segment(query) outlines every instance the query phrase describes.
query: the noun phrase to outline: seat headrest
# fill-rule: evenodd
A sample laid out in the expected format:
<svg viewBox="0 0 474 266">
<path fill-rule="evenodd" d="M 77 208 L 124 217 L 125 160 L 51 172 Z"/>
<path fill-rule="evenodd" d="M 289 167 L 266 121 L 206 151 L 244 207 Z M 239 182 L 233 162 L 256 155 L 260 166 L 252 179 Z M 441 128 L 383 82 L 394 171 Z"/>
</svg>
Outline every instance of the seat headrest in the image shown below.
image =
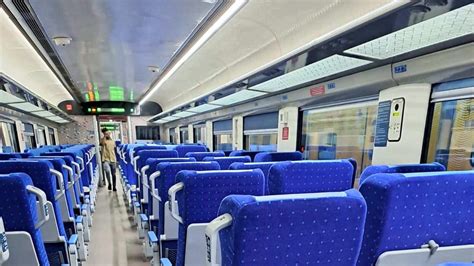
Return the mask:
<svg viewBox="0 0 474 266">
<path fill-rule="evenodd" d="M 196 159 L 197 161 L 201 161 L 206 157 L 223 157 L 225 156 L 224 152 L 218 151 L 214 152 L 190 152 L 186 153 L 185 157 L 192 157 Z"/>
<path fill-rule="evenodd" d="M 342 191 L 352 188 L 353 166 L 348 160 L 325 160 L 323 161 L 305 161 L 283 162 L 277 163 L 270 168 L 268 176 L 268 184 L 269 194 L 312 193 L 319 192 Z"/>
<path fill-rule="evenodd" d="M 254 162 L 258 162 L 277 161 L 293 161 L 302 160 L 303 156 L 301 152 L 295 151 L 297 152 L 261 152 L 255 155 Z"/>
<path fill-rule="evenodd" d="M 233 157 L 206 157 L 202 160 L 205 161 L 214 161 L 218 162 L 222 170 L 228 170 L 231 164 L 237 162 L 251 162 L 251 158 L 248 156 L 235 156 Z"/>
</svg>

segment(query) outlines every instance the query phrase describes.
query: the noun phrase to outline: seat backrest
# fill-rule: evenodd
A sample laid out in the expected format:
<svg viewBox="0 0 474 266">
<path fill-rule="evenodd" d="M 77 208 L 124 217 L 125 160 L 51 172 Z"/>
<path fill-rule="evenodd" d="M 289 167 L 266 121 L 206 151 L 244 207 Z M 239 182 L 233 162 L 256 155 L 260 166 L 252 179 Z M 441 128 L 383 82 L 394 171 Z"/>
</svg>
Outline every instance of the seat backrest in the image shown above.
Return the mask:
<svg viewBox="0 0 474 266">
<path fill-rule="evenodd" d="M 277 163 L 270 168 L 268 176 L 268 190 L 269 194 L 283 194 L 306 193 L 341 191 L 352 188 L 353 165 L 347 160 L 326 160 L 322 161 L 305 161 L 283 162 Z"/>
<path fill-rule="evenodd" d="M 417 249 L 431 240 L 435 240 L 440 246 L 450 246 L 474 243 L 474 193 L 474 171 L 460 171 L 458 172 L 446 172 L 375 174 L 362 183 L 360 190 L 367 203 L 367 217 L 365 226 L 364 239 L 358 261 L 358 266 L 374 265 L 378 257 L 386 251 L 405 249 Z"/>
<path fill-rule="evenodd" d="M 164 205 L 168 199 L 168 192 L 169 188 L 175 184 L 176 177 L 179 172 L 183 170 L 207 171 L 214 170 L 220 170 L 220 165 L 216 162 L 161 162 L 156 166 L 156 170 L 161 172 L 160 176 L 156 178 L 156 186 L 158 190 L 158 193 L 161 198 L 161 202 L 159 204 L 159 225 L 158 230 L 159 234 L 163 234 L 164 224 Z"/>
<path fill-rule="evenodd" d="M 192 157 L 196 159 L 196 161 L 204 161 L 202 160 L 206 157 L 223 157 L 225 156 L 224 152 L 189 152 L 184 156 L 188 157 Z"/>
<path fill-rule="evenodd" d="M 49 265 L 47 254 L 45 248 L 40 230 L 35 228 L 35 224 L 37 220 L 36 197 L 27 191 L 27 186 L 33 186 L 33 182 L 29 176 L 23 173 L 14 173 L 6 175 L 0 174 L 0 215 L 3 219 L 6 231 L 23 231 L 28 233 L 32 239 L 40 265 L 44 266 Z"/>
<path fill-rule="evenodd" d="M 202 160 L 205 161 L 215 161 L 219 163 L 221 169 L 224 170 L 228 170 L 231 164 L 237 162 L 242 162 L 246 163 L 247 162 L 251 162 L 251 158 L 248 156 L 235 156 L 233 157 L 206 157 Z"/>
<path fill-rule="evenodd" d="M 256 155 L 257 154 L 261 152 L 257 151 L 253 151 L 239 150 L 238 150 L 234 150 L 236 151 L 232 151 L 229 156 L 250 156 L 252 160 L 253 161 Z"/>
<path fill-rule="evenodd" d="M 0 160 L 8 160 L 14 158 L 20 158 L 22 157 L 18 154 L 14 153 L 0 153 Z"/>
<path fill-rule="evenodd" d="M 178 145 L 174 147 L 174 151 L 175 149 L 178 153 L 178 156 L 181 157 L 185 157 L 186 154 L 190 152 L 207 152 L 206 146 L 202 145 Z"/>
<path fill-rule="evenodd" d="M 7 161 L 0 161 L 0 174 L 8 174 L 12 173 L 21 172 L 26 174 L 30 176 L 33 182 L 34 186 L 42 190 L 46 195 L 47 200 L 51 202 L 53 206 L 55 212 L 57 225 L 61 236 L 66 236 L 65 230 L 61 213 L 61 209 L 59 203 L 55 198 L 57 186 L 56 178 L 51 174 L 50 169 L 54 169 L 53 165 L 49 162 L 45 161 L 32 161 L 12 160 Z"/>
<path fill-rule="evenodd" d="M 264 177 L 263 172 L 259 169 L 245 170 L 231 171 L 227 170 L 221 171 L 180 171 L 176 177 L 176 182 L 182 182 L 184 185 L 184 189 L 177 194 L 177 199 L 179 206 L 179 212 L 183 222 L 179 226 L 178 252 L 176 265 L 180 266 L 184 265 L 185 258 L 186 238 L 186 232 L 189 225 L 196 223 L 206 223 L 217 217 L 218 209 L 221 202 L 226 196 L 233 194 L 255 195 L 259 196 L 264 194 Z"/>
<path fill-rule="evenodd" d="M 261 152 L 255 155 L 254 162 L 260 162 L 279 161 L 294 161 L 303 160 L 303 156 L 301 152 L 295 151 L 297 152 Z"/>
<path fill-rule="evenodd" d="M 347 191 L 303 194 L 295 194 L 268 196 L 230 195 L 223 200 L 219 209 L 219 215 L 227 213 L 232 216 L 232 224 L 220 231 L 220 237 L 222 260 L 222 265 L 355 265 L 361 245 L 366 214 L 366 204 L 364 199 L 358 191 L 352 189 Z"/>
<path fill-rule="evenodd" d="M 146 172 L 147 176 L 150 177 L 152 173 L 156 171 L 157 166 L 159 163 L 168 162 L 196 162 L 196 159 L 194 158 L 188 157 L 190 158 L 151 158 L 147 159 L 146 164 L 147 166 L 148 164 L 149 168 Z"/>
<path fill-rule="evenodd" d="M 255 169 L 261 169 L 264 174 L 265 178 L 265 194 L 268 194 L 268 179 L 269 171 L 272 166 L 279 162 L 252 162 L 248 163 L 236 162 L 230 165 L 229 170 L 234 170 Z"/>
<path fill-rule="evenodd" d="M 446 171 L 445 166 L 437 162 L 432 163 L 418 164 L 410 164 L 388 165 L 372 165 L 365 168 L 361 175 L 359 184 L 362 184 L 366 179 L 372 175 L 379 173 L 410 173 L 425 172 L 429 172 Z"/>
</svg>

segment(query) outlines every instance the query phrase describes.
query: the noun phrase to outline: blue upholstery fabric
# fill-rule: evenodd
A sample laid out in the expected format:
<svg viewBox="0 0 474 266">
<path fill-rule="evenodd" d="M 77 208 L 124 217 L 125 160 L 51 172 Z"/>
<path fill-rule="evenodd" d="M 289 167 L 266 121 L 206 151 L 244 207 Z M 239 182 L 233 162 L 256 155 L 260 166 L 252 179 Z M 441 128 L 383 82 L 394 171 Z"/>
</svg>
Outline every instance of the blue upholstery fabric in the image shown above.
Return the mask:
<svg viewBox="0 0 474 266">
<path fill-rule="evenodd" d="M 174 147 L 174 151 L 175 149 L 178 153 L 178 156 L 181 157 L 185 157 L 186 154 L 190 152 L 207 152 L 206 146 L 202 145 L 178 145 Z"/>
<path fill-rule="evenodd" d="M 225 156 L 224 152 L 189 152 L 184 156 L 188 157 L 192 157 L 196 159 L 196 161 L 204 161 L 202 160 L 206 157 L 223 157 Z"/>
<path fill-rule="evenodd" d="M 73 158 L 75 162 L 80 164 L 80 162 L 77 158 L 78 156 L 82 158 L 84 158 L 80 156 L 82 155 L 83 157 L 83 153 L 79 151 L 73 151 L 69 150 L 69 151 L 64 150 L 60 152 L 41 153 L 43 154 L 40 155 L 45 156 L 69 156 Z M 85 173 L 89 171 L 82 171 L 84 172 L 80 173 L 81 177 L 80 181 L 81 185 L 81 193 L 83 192 L 82 189 L 83 186 L 87 186 L 87 188 L 90 184 L 90 181 L 88 175 Z"/>
<path fill-rule="evenodd" d="M 302 153 L 297 151 L 298 152 L 261 152 L 256 155 L 255 154 L 254 162 L 262 162 L 281 161 L 294 161 L 303 160 L 303 156 Z"/>
<path fill-rule="evenodd" d="M 66 201 L 68 205 L 69 217 L 74 217 L 74 213 L 71 196 L 69 192 L 69 189 L 67 185 L 69 180 L 68 176 L 68 172 L 62 166 L 66 164 L 64 160 L 60 158 L 35 157 L 31 157 L 28 159 L 37 160 L 46 160 L 52 163 L 54 170 L 58 171 L 59 172 L 63 175 L 63 182 L 64 184 Z"/>
<path fill-rule="evenodd" d="M 237 163 L 232 163 L 230 167 L 229 168 L 230 170 L 234 170 L 255 169 L 261 169 L 264 174 L 265 178 L 265 194 L 268 194 L 268 179 L 269 171 L 272 166 L 279 162 L 259 162 L 247 163 L 235 162 Z"/>
<path fill-rule="evenodd" d="M 31 178 L 27 175 L 23 173 L 15 173 L 7 175 L 0 175 L 0 215 L 3 219 L 6 231 L 24 231 L 30 234 L 41 266 L 45 266 L 50 265 L 44 245 L 40 230 L 35 229 L 35 225 L 37 220 L 36 201 L 35 196 L 30 194 L 25 188 L 29 185 L 33 185 Z"/>
<path fill-rule="evenodd" d="M 245 163 L 247 162 L 251 162 L 251 158 L 248 156 L 235 156 L 233 157 L 206 157 L 202 160 L 205 161 L 215 161 L 219 163 L 221 169 L 224 170 L 228 170 L 231 164 L 237 162 L 241 162 Z"/>
<path fill-rule="evenodd" d="M 183 224 L 180 224 L 179 229 L 177 264 L 179 266 L 183 266 L 185 261 L 186 231 L 189 225 L 195 223 L 202 223 L 209 222 L 217 216 L 220 203 L 227 196 L 233 194 L 255 195 L 258 196 L 264 194 L 264 177 L 263 172 L 259 169 L 251 170 L 229 171 L 204 171 L 200 172 L 194 171 L 180 171 L 176 177 L 176 182 L 184 182 L 184 189 L 177 194 L 180 215 L 183 219 Z"/>
<path fill-rule="evenodd" d="M 418 164 L 411 164 L 389 165 L 372 165 L 365 168 L 360 177 L 360 185 L 370 176 L 379 173 L 410 173 L 425 172 L 429 172 L 446 171 L 445 166 L 439 163 L 435 162 L 434 163 Z"/>
<path fill-rule="evenodd" d="M 8 160 L 14 158 L 22 158 L 19 154 L 11 153 L 0 153 L 0 160 Z"/>
<path fill-rule="evenodd" d="M 441 246 L 461 245 L 474 243 L 474 193 L 474 171 L 461 171 L 457 172 L 441 172 L 394 174 L 374 174 L 363 183 L 359 189 L 367 202 L 367 217 L 363 243 L 358 262 L 359 266 L 374 265 L 379 255 L 386 251 L 418 248 L 430 240 L 434 240 Z"/>
<path fill-rule="evenodd" d="M 261 152 L 257 151 L 254 151 L 238 150 L 234 150 L 236 151 L 232 151 L 229 156 L 250 156 L 252 161 L 254 161 L 255 156 L 259 153 Z"/>
<path fill-rule="evenodd" d="M 174 158 L 178 157 L 178 155 L 176 151 L 166 150 L 162 149 L 148 150 L 144 150 L 142 149 L 135 153 L 135 156 L 139 156 L 139 158 L 136 162 L 137 166 L 137 170 L 141 173 L 141 168 L 145 166 L 146 165 L 146 161 L 151 158 Z M 140 191 L 143 191 L 143 184 L 141 184 L 141 179 L 138 179 L 134 180 L 133 177 L 130 181 L 130 184 L 137 184 L 140 189 Z M 162 146 L 154 146 L 156 147 L 164 147 Z M 142 148 L 143 147 L 139 147 L 135 149 Z M 140 194 L 143 195 L 143 193 Z"/>
<path fill-rule="evenodd" d="M 56 217 L 56 221 L 58 226 L 59 232 L 61 236 L 66 236 L 65 230 L 62 217 L 59 203 L 56 201 L 55 196 L 57 185 L 55 177 L 51 175 L 50 170 L 54 168 L 51 163 L 46 161 L 31 161 L 12 160 L 8 161 L 0 161 L 0 174 L 8 174 L 18 172 L 26 173 L 30 176 L 33 182 L 34 186 L 44 191 L 46 195 L 48 201 L 52 203 Z"/>
<path fill-rule="evenodd" d="M 156 170 L 161 172 L 160 176 L 156 179 L 155 183 L 158 189 L 158 193 L 162 200 L 159 204 L 159 227 L 158 231 L 160 235 L 164 233 L 163 231 L 164 227 L 164 205 L 167 200 L 168 202 L 168 192 L 169 188 L 175 184 L 176 175 L 181 171 L 184 170 L 209 171 L 210 170 L 220 170 L 219 164 L 216 162 L 162 162 L 157 165 Z"/>
<path fill-rule="evenodd" d="M 277 163 L 270 168 L 268 178 L 268 188 L 269 194 L 312 193 L 319 192 L 342 191 L 352 188 L 353 166 L 348 160 L 325 160 L 323 161 L 307 161 L 281 162 Z"/>
<path fill-rule="evenodd" d="M 219 215 L 229 213 L 233 218 L 230 226 L 221 230 L 220 234 L 222 261 L 222 266 L 237 265 L 355 265 L 361 245 L 366 214 L 366 204 L 364 199 L 358 191 L 352 189 L 344 192 L 338 192 L 303 194 L 295 194 L 257 197 L 246 195 L 230 195 L 223 200 L 219 209 Z"/>
</svg>

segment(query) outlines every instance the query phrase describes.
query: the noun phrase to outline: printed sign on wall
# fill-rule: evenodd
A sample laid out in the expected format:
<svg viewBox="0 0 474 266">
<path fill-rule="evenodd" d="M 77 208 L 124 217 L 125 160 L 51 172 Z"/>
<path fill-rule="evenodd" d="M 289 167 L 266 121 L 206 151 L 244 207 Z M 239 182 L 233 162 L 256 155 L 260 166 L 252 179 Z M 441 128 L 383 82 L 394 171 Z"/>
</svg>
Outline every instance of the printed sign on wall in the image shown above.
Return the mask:
<svg viewBox="0 0 474 266">
<path fill-rule="evenodd" d="M 289 127 L 283 127 L 282 130 L 282 140 L 288 140 L 289 136 Z"/>
<path fill-rule="evenodd" d="M 389 126 L 390 118 L 391 104 L 391 100 L 387 101 L 379 102 L 378 107 L 378 112 L 377 116 L 376 125 L 374 145 L 376 147 L 386 147 L 387 145 Z"/>
</svg>

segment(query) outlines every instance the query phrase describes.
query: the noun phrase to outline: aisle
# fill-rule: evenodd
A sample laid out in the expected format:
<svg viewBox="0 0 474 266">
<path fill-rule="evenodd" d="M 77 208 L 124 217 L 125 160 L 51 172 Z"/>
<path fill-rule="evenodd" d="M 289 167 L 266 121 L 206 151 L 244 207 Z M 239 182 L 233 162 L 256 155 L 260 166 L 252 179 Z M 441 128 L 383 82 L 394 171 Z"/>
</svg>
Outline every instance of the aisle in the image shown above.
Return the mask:
<svg viewBox="0 0 474 266">
<path fill-rule="evenodd" d="M 135 228 L 132 224 L 124 204 L 121 187 L 118 187 L 118 191 L 114 192 L 108 191 L 107 188 L 100 188 L 97 197 L 96 211 L 93 218 L 92 237 L 89 248 L 90 254 L 88 259 L 85 265 L 96 266 L 120 265 L 121 266 L 140 266 L 149 265 L 149 262 L 144 261 L 141 243 L 138 239 L 137 233 Z"/>
</svg>

